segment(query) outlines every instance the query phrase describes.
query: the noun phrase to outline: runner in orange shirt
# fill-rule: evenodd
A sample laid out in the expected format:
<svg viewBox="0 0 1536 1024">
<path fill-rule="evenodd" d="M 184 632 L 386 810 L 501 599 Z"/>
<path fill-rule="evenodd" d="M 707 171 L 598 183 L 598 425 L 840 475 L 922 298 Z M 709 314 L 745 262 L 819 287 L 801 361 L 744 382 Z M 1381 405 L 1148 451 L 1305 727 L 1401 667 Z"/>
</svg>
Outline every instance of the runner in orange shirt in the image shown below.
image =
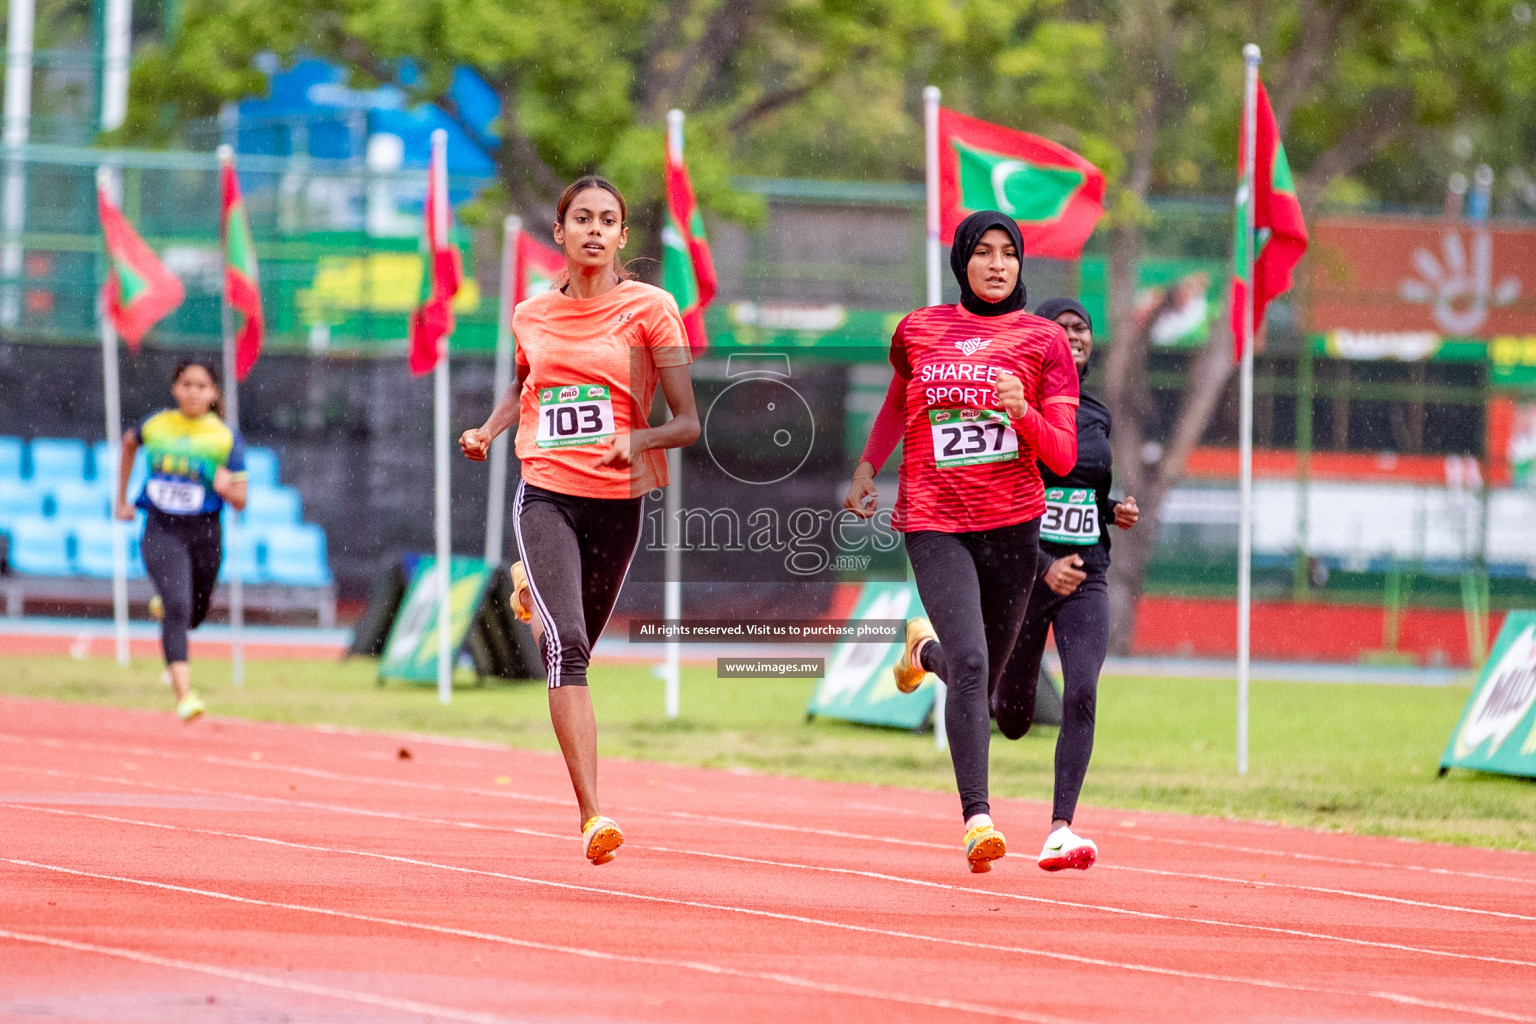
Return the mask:
<svg viewBox="0 0 1536 1024">
<path fill-rule="evenodd" d="M 586 678 L 591 649 L 607 622 L 639 543 L 645 494 L 668 483 L 664 449 L 687 446 L 698 438 L 700 425 L 688 369 L 691 358 L 684 325 L 675 300 L 661 289 L 629 279 L 618 255 L 627 241 L 627 207 L 619 191 L 602 177 L 586 176 L 568 186 L 559 199 L 553 233 L 567 264 L 558 287 L 519 303 L 512 318 L 517 347 L 516 380 L 481 427 L 463 432 L 459 443 L 468 459 L 485 460 L 492 441 L 517 421 L 516 452 L 522 466 L 513 519 L 522 561 L 513 566 L 514 607 L 522 618 L 536 617 L 535 629 L 548 674 L 551 718 L 577 796 L 586 857 L 595 865 L 610 862 L 623 838 L 617 823 L 600 812 L 596 787 L 596 724 Z M 673 415 L 663 426 L 649 427 L 647 417 L 658 383 Z"/>
</svg>

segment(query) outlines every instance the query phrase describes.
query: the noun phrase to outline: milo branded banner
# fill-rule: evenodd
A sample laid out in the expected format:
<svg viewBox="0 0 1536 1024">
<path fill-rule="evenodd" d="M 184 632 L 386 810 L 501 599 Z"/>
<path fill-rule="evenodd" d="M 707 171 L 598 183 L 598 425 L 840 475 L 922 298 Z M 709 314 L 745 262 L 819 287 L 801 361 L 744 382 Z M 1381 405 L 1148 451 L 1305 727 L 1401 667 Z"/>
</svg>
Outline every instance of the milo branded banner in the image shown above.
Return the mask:
<svg viewBox="0 0 1536 1024">
<path fill-rule="evenodd" d="M 1452 767 L 1536 778 L 1536 646 L 1536 612 L 1511 612 L 1507 617 L 1485 669 L 1441 760 L 1441 774 Z"/>
<path fill-rule="evenodd" d="M 834 647 L 827 661 L 826 674 L 814 692 L 807 708 L 808 716 L 822 716 L 868 724 L 917 730 L 927 721 L 934 704 L 936 676 L 929 674 L 914 692 L 903 695 L 896 687 L 891 670 L 902 653 L 902 644 L 841 643 Z M 908 582 L 866 584 L 850 618 L 903 620 L 923 613 L 915 585 Z"/>
<path fill-rule="evenodd" d="M 418 563 L 400 605 L 383 651 L 379 672 L 379 677 L 431 684 L 437 680 L 439 588 L 435 557 L 423 557 Z M 496 567 L 482 560 L 455 556 L 450 562 L 450 645 L 455 661 L 468 640 L 471 628 L 475 623 Z"/>
</svg>

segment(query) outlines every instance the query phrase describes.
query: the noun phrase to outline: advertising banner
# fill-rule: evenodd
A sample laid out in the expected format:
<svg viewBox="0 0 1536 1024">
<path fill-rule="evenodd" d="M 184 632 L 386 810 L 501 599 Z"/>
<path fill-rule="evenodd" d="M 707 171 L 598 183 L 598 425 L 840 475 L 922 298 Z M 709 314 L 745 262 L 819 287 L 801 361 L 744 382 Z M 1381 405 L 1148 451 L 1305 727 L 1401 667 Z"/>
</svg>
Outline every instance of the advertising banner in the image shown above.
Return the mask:
<svg viewBox="0 0 1536 1024">
<path fill-rule="evenodd" d="M 836 645 L 827 660 L 825 677 L 814 691 L 806 714 L 869 724 L 916 730 L 924 725 L 933 709 L 936 679 L 930 673 L 913 693 L 903 694 L 896 688 L 891 669 L 902 654 L 902 643 L 878 644 L 851 642 Z M 908 582 L 871 583 L 864 586 L 851 618 L 858 620 L 902 620 L 923 614 L 915 585 Z"/>
<path fill-rule="evenodd" d="M 434 684 L 437 679 L 439 589 L 434 557 L 423 557 L 418 561 L 386 642 L 379 670 L 379 677 Z M 450 563 L 450 644 L 456 661 L 468 638 L 496 567 L 480 559 L 454 556 Z"/>
<path fill-rule="evenodd" d="M 1326 337 L 1331 351 L 1346 358 L 1432 358 L 1446 339 L 1494 339 L 1536 335 L 1536 283 L 1530 268 L 1536 265 L 1536 231 L 1434 218 L 1326 218 L 1317 223 L 1309 259 L 1308 329 Z"/>
<path fill-rule="evenodd" d="M 1536 612 L 1509 612 L 1479 682 L 1441 759 L 1441 774 L 1453 767 L 1532 778 L 1536 778 L 1536 648 Z"/>
</svg>

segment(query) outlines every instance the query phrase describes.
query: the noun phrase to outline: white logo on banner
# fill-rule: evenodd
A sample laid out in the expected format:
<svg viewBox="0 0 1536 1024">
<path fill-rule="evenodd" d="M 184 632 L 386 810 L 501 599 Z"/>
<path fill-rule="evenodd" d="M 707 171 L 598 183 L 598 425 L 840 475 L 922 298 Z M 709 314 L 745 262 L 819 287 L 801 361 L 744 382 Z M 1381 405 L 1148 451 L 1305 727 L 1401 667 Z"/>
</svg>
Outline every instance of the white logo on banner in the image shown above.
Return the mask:
<svg viewBox="0 0 1536 1024">
<path fill-rule="evenodd" d="M 1536 698 L 1536 624 L 1523 631 L 1489 674 L 1487 684 L 1482 688 L 1457 737 L 1455 749 L 1457 757 L 1467 757 L 1486 740 L 1492 740 L 1487 752 L 1489 756 L 1495 753 L 1529 711 Z"/>
<path fill-rule="evenodd" d="M 1421 277 L 1404 279 L 1399 285 L 1399 295 L 1407 302 L 1431 305 L 1436 324 L 1445 333 L 1455 336 L 1473 335 L 1485 323 L 1490 308 L 1508 306 L 1520 296 L 1520 280 L 1510 275 L 1493 287 L 1493 259 L 1491 234 L 1485 229 L 1472 230 L 1470 252 L 1459 230 L 1447 229 L 1442 236 L 1442 259 L 1423 246 L 1415 250 L 1412 259 Z"/>
</svg>

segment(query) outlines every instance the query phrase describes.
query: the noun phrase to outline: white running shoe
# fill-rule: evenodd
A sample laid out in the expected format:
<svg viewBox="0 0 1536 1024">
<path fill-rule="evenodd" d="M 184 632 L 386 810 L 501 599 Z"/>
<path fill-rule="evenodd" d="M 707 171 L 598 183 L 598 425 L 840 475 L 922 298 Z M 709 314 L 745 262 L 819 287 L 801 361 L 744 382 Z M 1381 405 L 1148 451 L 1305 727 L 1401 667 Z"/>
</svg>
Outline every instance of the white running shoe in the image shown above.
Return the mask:
<svg viewBox="0 0 1536 1024">
<path fill-rule="evenodd" d="M 1084 870 L 1092 866 L 1097 859 L 1097 847 L 1093 841 L 1077 835 L 1067 826 L 1062 826 L 1049 833 L 1039 858 L 1039 865 L 1043 870 L 1057 871 L 1069 868 Z"/>
</svg>

